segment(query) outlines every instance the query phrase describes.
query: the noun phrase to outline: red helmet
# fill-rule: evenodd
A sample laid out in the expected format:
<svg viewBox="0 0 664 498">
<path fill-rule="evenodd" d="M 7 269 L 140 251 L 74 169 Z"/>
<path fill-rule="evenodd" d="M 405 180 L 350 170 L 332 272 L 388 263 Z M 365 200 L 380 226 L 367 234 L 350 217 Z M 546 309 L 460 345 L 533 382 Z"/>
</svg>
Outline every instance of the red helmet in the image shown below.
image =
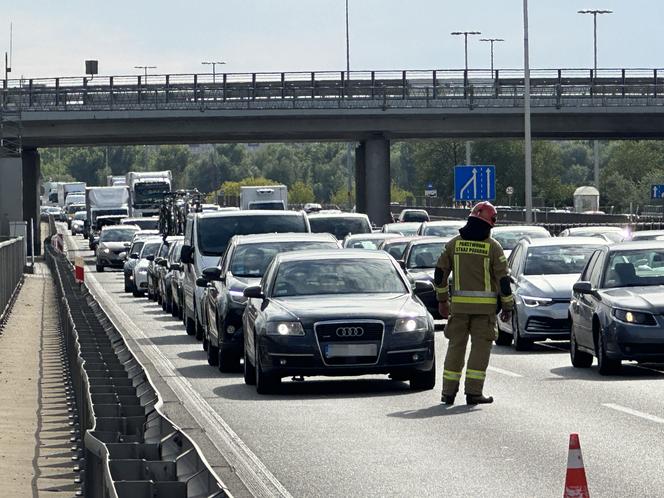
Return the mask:
<svg viewBox="0 0 664 498">
<path fill-rule="evenodd" d="M 476 204 L 471 210 L 470 217 L 478 218 L 486 222 L 492 227 L 494 227 L 497 220 L 497 210 L 490 202 L 484 201 Z"/>
</svg>

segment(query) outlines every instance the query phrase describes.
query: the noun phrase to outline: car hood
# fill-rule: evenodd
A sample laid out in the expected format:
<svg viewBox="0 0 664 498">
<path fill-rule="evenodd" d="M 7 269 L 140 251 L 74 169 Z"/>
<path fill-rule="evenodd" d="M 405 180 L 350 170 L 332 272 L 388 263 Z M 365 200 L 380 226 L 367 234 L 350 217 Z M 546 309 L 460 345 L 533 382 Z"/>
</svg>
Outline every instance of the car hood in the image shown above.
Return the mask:
<svg viewBox="0 0 664 498">
<path fill-rule="evenodd" d="M 620 308 L 649 311 L 656 313 L 664 313 L 664 286 L 661 285 L 657 286 L 624 287 L 620 288 L 602 290 L 601 294 L 607 297 L 612 306 Z"/>
<path fill-rule="evenodd" d="M 139 259 L 135 266 L 135 269 L 147 269 L 148 266 L 150 262 L 146 259 Z"/>
<path fill-rule="evenodd" d="M 426 314 L 424 307 L 412 298 L 410 294 L 390 294 L 364 294 L 303 296 L 279 298 L 273 298 L 272 302 L 285 314 L 282 318 L 286 319 L 289 315 L 293 318 L 309 324 L 317 321 L 332 320 L 372 319 L 393 320 L 400 316 L 421 316 Z M 281 314 L 276 308 L 274 314 Z"/>
<path fill-rule="evenodd" d="M 536 297 L 546 297 L 554 299 L 570 299 L 572 294 L 572 287 L 577 280 L 578 282 L 579 274 L 561 274 L 559 275 L 524 275 L 520 277 L 520 287 L 519 294 L 528 295 Z"/>
<path fill-rule="evenodd" d="M 241 277 L 233 275 L 228 282 L 229 288 L 232 290 L 242 290 L 247 287 L 252 286 L 259 285 L 261 281 L 261 277 Z"/>
<path fill-rule="evenodd" d="M 100 242 L 99 248 L 107 248 L 111 250 L 114 250 L 129 249 L 129 246 L 127 242 Z"/>
</svg>

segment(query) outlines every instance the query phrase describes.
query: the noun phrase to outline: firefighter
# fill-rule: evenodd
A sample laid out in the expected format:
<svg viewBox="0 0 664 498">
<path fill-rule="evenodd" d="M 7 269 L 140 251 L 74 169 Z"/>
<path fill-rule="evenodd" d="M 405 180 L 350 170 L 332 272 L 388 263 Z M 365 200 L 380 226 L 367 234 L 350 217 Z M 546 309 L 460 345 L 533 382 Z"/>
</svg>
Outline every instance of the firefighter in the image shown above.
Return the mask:
<svg viewBox="0 0 664 498">
<path fill-rule="evenodd" d="M 480 202 L 473 207 L 466 225 L 459 230 L 460 234 L 449 241 L 437 262 L 434 279 L 439 311 L 443 318 L 449 318 L 444 334 L 449 341 L 443 372 L 442 402 L 449 405 L 454 403 L 462 375 L 468 338 L 471 337 L 471 349 L 465 376 L 465 388 L 466 402 L 470 405 L 492 403 L 494 398 L 483 396 L 483 387 L 492 345 L 495 335 L 497 309 L 501 308 L 500 319 L 505 322 L 510 320 L 513 302 L 506 258 L 500 244 L 489 235 L 496 222 L 498 212 L 490 202 Z M 451 293 L 447 282 L 451 273 L 453 282 Z"/>
</svg>

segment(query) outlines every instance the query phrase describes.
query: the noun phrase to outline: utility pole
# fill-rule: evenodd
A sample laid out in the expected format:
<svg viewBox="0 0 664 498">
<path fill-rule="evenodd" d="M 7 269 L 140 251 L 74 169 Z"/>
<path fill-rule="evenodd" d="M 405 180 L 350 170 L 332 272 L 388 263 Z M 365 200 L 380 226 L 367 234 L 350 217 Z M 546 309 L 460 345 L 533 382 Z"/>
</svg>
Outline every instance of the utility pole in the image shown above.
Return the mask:
<svg viewBox="0 0 664 498">
<path fill-rule="evenodd" d="M 348 209 L 352 210 L 352 203 L 351 198 L 353 181 L 352 174 L 352 142 L 347 142 L 346 163 L 348 179 L 347 182 L 347 195 Z M 346 46 L 346 85 L 349 86 L 350 74 L 350 50 L 349 27 L 349 0 L 345 0 L 345 24 Z M 347 96 L 346 92 L 343 94 Z M 356 196 L 357 194 L 357 188 L 356 190 Z M 356 206 L 357 204 L 357 198 L 356 200 Z"/>
<path fill-rule="evenodd" d="M 451 35 L 456 36 L 464 35 L 464 52 L 465 70 L 464 74 L 466 82 L 468 77 L 468 35 L 481 35 L 481 32 L 477 31 L 455 31 L 450 33 Z M 470 165 L 472 160 L 472 142 L 467 140 L 465 143 L 466 157 L 466 165 Z"/>
<path fill-rule="evenodd" d="M 533 219 L 532 178 L 532 153 L 531 130 L 530 101 L 530 73 L 529 62 L 528 7 L 528 0 L 523 0 L 523 19 L 524 41 L 524 128 L 525 134 L 524 138 L 525 160 L 525 193 L 526 215 L 526 223 L 532 223 Z"/>
<path fill-rule="evenodd" d="M 491 43 L 490 44 L 490 66 L 492 78 L 494 77 L 494 43 L 499 42 L 504 42 L 504 39 L 500 38 L 482 38 L 478 41 L 487 42 Z"/>
<path fill-rule="evenodd" d="M 606 9 L 584 9 L 577 12 L 580 14 L 589 14 L 593 16 L 593 43 L 594 65 L 593 78 L 597 78 L 597 15 L 610 14 L 614 12 Z M 594 168 L 594 183 L 596 188 L 599 189 L 600 171 L 599 142 L 596 138 L 593 142 Z"/>
<path fill-rule="evenodd" d="M 223 65 L 227 63 L 223 61 L 204 61 L 200 64 L 207 65 L 212 65 L 213 80 L 213 84 L 216 83 L 216 65 Z"/>
</svg>

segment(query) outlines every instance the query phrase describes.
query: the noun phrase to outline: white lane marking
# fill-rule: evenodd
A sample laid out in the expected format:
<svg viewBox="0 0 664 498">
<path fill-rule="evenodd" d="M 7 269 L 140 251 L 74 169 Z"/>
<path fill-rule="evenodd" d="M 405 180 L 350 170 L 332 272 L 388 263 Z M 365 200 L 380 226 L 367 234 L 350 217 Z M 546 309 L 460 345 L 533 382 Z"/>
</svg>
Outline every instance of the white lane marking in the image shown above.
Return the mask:
<svg viewBox="0 0 664 498">
<path fill-rule="evenodd" d="M 603 403 L 602 406 L 638 417 L 660 424 L 664 424 L 664 419 L 653 415 L 636 410 L 616 404 L 612 403 Z"/>
<path fill-rule="evenodd" d="M 227 460 L 237 475 L 253 495 L 259 497 L 267 497 L 280 496 L 284 498 L 292 498 L 292 496 L 254 453 L 246 445 L 225 421 L 194 388 L 190 382 L 179 374 L 171 362 L 151 340 L 112 299 L 91 272 L 85 276 L 90 289 L 98 297 L 103 297 L 98 302 L 103 309 L 108 307 L 112 310 L 110 318 L 113 323 L 113 317 L 121 323 L 120 331 L 124 330 L 134 338 L 144 339 L 143 344 L 137 343 L 139 347 L 150 360 L 159 374 L 197 420 L 207 422 L 203 426 L 213 444 Z"/>
<path fill-rule="evenodd" d="M 504 375 L 516 378 L 520 378 L 524 376 L 523 375 L 503 369 L 491 366 L 490 366 L 486 369 L 494 372 Z"/>
</svg>

